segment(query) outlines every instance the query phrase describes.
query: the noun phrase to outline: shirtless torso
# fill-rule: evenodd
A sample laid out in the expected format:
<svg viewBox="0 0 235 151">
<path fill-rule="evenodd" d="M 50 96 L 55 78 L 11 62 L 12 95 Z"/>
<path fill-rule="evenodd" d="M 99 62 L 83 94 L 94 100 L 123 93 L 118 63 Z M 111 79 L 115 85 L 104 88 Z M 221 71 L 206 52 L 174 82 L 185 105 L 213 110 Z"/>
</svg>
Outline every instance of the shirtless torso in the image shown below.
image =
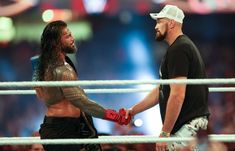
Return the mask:
<svg viewBox="0 0 235 151">
<path fill-rule="evenodd" d="M 124 110 L 125 109 L 119 110 L 119 113 L 114 110 L 110 109 L 106 109 L 102 106 L 94 101 L 90 100 L 86 95 L 83 89 L 78 86 L 69 86 L 63 87 L 57 86 L 59 87 L 41 87 L 35 88 L 37 93 L 38 98 L 46 102 L 47 109 L 46 116 L 55 117 L 80 117 L 81 111 L 89 115 L 97 118 L 104 119 L 120 123 L 121 124 L 127 124 L 132 119 L 130 115 L 126 120 Z M 61 64 L 54 67 L 50 70 L 46 70 L 45 77 L 45 81 L 75 81 L 78 79 L 75 70 L 66 62 L 61 63 Z"/>
<path fill-rule="evenodd" d="M 46 116 L 57 117 L 80 117 L 81 112 L 80 109 L 86 106 L 86 110 L 90 110 L 91 114 L 93 113 L 94 116 L 102 117 L 103 116 L 104 108 L 89 100 L 86 96 L 84 92 L 81 88 L 77 86 L 78 87 L 39 87 L 35 88 L 37 93 L 37 97 L 45 102 L 47 109 Z M 51 81 L 59 81 L 78 80 L 77 75 L 73 68 L 67 63 L 65 62 L 64 64 L 56 67 L 52 73 L 53 76 Z"/>
</svg>

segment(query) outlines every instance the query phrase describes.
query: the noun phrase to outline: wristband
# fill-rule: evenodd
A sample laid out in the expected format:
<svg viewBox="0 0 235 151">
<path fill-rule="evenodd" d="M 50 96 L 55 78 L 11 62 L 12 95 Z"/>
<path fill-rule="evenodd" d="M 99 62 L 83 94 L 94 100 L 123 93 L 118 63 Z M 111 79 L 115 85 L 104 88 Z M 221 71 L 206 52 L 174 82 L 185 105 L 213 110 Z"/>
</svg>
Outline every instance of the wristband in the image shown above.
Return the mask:
<svg viewBox="0 0 235 151">
<path fill-rule="evenodd" d="M 170 137 L 170 133 L 163 131 L 161 131 L 160 136 L 166 137 Z"/>
</svg>

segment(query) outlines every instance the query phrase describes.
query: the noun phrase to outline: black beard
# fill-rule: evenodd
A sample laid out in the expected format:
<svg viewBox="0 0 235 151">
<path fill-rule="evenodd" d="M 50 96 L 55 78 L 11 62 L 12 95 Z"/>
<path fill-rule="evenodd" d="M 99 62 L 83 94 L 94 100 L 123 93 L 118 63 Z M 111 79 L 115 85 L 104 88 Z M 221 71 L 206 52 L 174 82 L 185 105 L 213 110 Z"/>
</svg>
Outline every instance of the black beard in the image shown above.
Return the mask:
<svg viewBox="0 0 235 151">
<path fill-rule="evenodd" d="M 66 46 L 61 49 L 64 51 L 64 52 L 69 54 L 77 52 L 76 51 L 76 46 L 74 44 L 74 47 L 72 47 Z"/>
<path fill-rule="evenodd" d="M 160 34 L 156 34 L 156 40 L 158 41 L 162 41 L 166 38 L 168 29 L 168 26 L 165 26 L 165 32 L 163 34 L 159 31 L 158 33 Z"/>
<path fill-rule="evenodd" d="M 159 35 L 156 35 L 156 40 L 159 41 L 163 41 L 164 40 L 166 36 L 166 32 L 162 35 L 159 31 Z"/>
</svg>

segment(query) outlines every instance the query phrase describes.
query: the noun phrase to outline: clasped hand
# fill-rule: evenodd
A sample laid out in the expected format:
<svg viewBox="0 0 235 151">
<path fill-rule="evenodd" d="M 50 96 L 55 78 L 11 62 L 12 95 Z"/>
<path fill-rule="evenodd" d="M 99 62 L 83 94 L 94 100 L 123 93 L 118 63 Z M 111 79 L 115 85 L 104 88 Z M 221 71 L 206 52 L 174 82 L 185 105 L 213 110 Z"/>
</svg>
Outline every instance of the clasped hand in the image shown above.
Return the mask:
<svg viewBox="0 0 235 151">
<path fill-rule="evenodd" d="M 122 125 L 127 125 L 131 122 L 132 118 L 131 114 L 126 115 L 127 112 L 128 111 L 123 108 L 122 107 L 119 111 L 119 115 L 120 117 L 118 121 L 119 124 Z"/>
</svg>

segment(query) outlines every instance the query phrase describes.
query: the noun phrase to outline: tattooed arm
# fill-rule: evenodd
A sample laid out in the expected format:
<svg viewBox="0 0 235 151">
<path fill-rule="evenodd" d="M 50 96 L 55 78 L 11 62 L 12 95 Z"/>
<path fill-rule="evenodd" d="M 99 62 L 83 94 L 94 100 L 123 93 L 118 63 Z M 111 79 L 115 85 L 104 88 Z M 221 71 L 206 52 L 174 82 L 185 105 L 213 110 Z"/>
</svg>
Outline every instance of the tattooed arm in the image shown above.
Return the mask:
<svg viewBox="0 0 235 151">
<path fill-rule="evenodd" d="M 83 111 L 91 115 L 92 116 L 99 118 L 104 118 L 105 108 L 95 102 L 88 99 L 83 90 L 79 87 L 63 87 L 62 90 L 66 98 L 67 99 L 75 106 L 79 108 Z"/>
<path fill-rule="evenodd" d="M 76 86 L 72 86 L 70 87 L 61 87 L 62 93 L 63 93 L 65 98 L 71 102 L 72 104 L 88 114 L 95 117 L 104 119 L 112 121 L 117 122 L 122 125 L 123 124 L 127 124 L 130 122 L 131 118 L 130 116 L 127 120 L 125 117 L 126 112 L 125 111 L 124 109 L 119 110 L 119 114 L 115 111 L 110 109 L 106 109 L 97 103 L 93 101 L 89 100 L 84 91 L 80 87 Z M 53 74 L 57 81 L 73 81 L 77 80 L 77 76 L 74 70 L 68 65 L 63 65 L 65 66 L 61 66 L 55 69 Z"/>
<path fill-rule="evenodd" d="M 62 92 L 65 98 L 69 101 L 75 106 L 82 110 L 82 111 L 87 113 L 91 115 L 92 116 L 99 118 L 103 118 L 104 116 L 105 111 L 104 107 L 103 107 L 96 103 L 88 99 L 83 90 L 83 89 L 78 86 L 72 86 L 68 87 L 61 87 Z M 56 81 L 73 81 L 77 80 L 77 76 L 74 70 L 68 65 L 64 65 L 58 67 L 54 70 L 53 75 L 54 76 Z"/>
</svg>

